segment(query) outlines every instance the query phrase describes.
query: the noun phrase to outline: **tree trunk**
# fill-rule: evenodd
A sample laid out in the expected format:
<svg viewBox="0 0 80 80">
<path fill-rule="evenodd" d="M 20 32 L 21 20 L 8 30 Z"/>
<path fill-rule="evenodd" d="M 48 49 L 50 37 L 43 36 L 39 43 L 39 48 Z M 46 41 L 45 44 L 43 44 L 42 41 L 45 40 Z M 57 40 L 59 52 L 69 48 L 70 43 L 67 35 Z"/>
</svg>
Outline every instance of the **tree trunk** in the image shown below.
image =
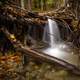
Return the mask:
<svg viewBox="0 0 80 80">
<path fill-rule="evenodd" d="M 24 0 L 21 0 L 21 8 L 24 9 L 25 9 L 24 2 Z"/>
<path fill-rule="evenodd" d="M 43 0 L 41 0 L 41 9 L 43 12 L 44 9 L 43 7 L 44 3 L 43 5 Z"/>
<path fill-rule="evenodd" d="M 32 0 L 28 0 L 28 10 L 31 11 L 32 9 Z"/>
</svg>

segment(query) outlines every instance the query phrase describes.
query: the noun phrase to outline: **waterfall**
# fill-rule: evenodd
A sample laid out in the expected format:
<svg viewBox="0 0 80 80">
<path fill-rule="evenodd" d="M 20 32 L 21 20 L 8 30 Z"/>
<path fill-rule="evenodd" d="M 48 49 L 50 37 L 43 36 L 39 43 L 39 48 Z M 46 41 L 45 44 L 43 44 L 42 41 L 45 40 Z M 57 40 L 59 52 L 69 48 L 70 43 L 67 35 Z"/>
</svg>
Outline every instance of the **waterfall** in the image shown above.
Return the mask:
<svg viewBox="0 0 80 80">
<path fill-rule="evenodd" d="M 54 47 L 55 44 L 61 40 L 60 35 L 60 34 L 57 23 L 53 20 L 49 19 L 48 20 L 48 24 L 50 37 L 50 46 L 53 47 Z"/>
<path fill-rule="evenodd" d="M 57 48 L 62 50 L 63 49 L 69 48 L 69 46 L 63 42 L 62 41 L 60 34 L 60 31 L 56 21 L 54 20 L 48 19 L 48 23 L 45 28 L 44 30 L 43 41 L 49 44 L 49 46 L 50 44 L 49 49 L 52 49 Z"/>
<path fill-rule="evenodd" d="M 44 30 L 43 41 L 48 43 L 50 45 L 49 49 L 60 48 L 58 49 L 63 49 L 69 47 L 67 45 L 63 43 L 61 37 L 60 36 L 60 32 L 57 24 L 55 20 L 48 19 L 48 26 L 47 24 Z"/>
<path fill-rule="evenodd" d="M 55 57 L 59 59 L 74 65 L 77 65 L 78 63 L 78 56 L 76 56 L 72 53 L 74 53 L 69 45 L 63 42 L 60 36 L 60 31 L 58 26 L 55 20 L 48 19 L 48 23 L 45 28 L 44 31 L 43 39 L 45 43 L 46 41 L 50 46 L 47 47 L 42 49 L 42 51 L 43 53 L 53 57 Z"/>
<path fill-rule="evenodd" d="M 60 33 L 58 27 L 57 23 L 56 22 L 56 21 L 49 19 L 48 20 L 48 25 L 46 25 L 44 32 L 43 41 L 48 43 L 51 47 L 53 47 L 58 43 L 61 41 Z"/>
</svg>

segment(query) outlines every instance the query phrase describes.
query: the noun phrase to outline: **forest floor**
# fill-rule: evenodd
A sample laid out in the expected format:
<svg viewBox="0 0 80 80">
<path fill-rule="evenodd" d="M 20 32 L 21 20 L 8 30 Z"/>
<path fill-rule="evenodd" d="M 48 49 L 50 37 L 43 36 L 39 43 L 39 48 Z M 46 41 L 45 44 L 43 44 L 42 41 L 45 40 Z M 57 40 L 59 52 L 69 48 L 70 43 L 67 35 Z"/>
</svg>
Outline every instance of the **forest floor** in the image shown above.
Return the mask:
<svg viewBox="0 0 80 80">
<path fill-rule="evenodd" d="M 64 68 L 59 65 L 55 63 L 53 64 L 49 63 L 42 61 L 44 62 L 37 61 L 36 59 L 29 56 L 26 56 L 27 60 L 26 65 L 22 65 L 24 64 L 23 57 L 21 54 L 22 53 L 19 53 L 15 55 L 11 53 L 10 54 L 8 53 L 10 55 L 0 56 L 0 80 L 80 80 L 80 77 L 76 75 L 73 74 L 65 68 Z M 70 11 L 66 10 L 68 11 L 63 11 L 59 10 L 61 11 L 55 11 L 57 12 L 53 11 L 43 12 L 38 13 L 38 16 L 42 17 L 46 16 L 50 16 L 50 17 L 59 19 L 63 21 L 66 21 L 72 28 L 73 26 L 73 31 L 75 34 L 76 35 L 72 37 L 73 40 L 76 46 L 78 46 L 78 48 L 80 48 L 80 44 L 79 40 L 80 36 L 80 20 L 76 19 L 74 13 L 73 15 Z M 20 18 L 22 19 L 20 20 L 25 20 L 22 15 L 25 12 L 21 13 L 18 11 L 17 13 L 17 10 L 16 10 L 11 7 L 12 8 L 8 7 L 10 8 L 4 10 L 4 12 L 9 12 L 8 14 L 11 16 L 8 16 L 11 22 L 11 17 L 13 22 L 14 21 L 16 16 Z M 38 17 L 38 19 L 36 19 L 36 22 L 35 21 L 35 18 L 33 18 L 33 23 L 34 21 L 37 24 L 39 23 L 39 19 L 41 21 L 43 21 L 43 23 L 46 21 L 42 20 Z M 21 23 L 19 26 L 23 24 L 24 24 L 25 21 L 22 21 L 22 23 L 16 18 L 16 21 Z M 29 15 L 28 21 L 30 17 L 31 21 L 32 19 L 32 18 L 29 14 L 28 17 Z"/>
</svg>

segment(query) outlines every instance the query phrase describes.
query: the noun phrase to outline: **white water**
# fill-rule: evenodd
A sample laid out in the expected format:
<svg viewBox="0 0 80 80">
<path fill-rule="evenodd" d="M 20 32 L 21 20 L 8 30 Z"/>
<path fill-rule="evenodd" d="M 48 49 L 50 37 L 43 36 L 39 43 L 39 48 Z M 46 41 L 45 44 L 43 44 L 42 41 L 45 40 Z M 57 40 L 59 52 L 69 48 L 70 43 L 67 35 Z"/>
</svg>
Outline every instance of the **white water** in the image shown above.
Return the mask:
<svg viewBox="0 0 80 80">
<path fill-rule="evenodd" d="M 47 41 L 48 42 L 50 46 L 45 49 L 42 49 L 42 51 L 46 54 L 50 56 L 53 56 L 57 58 L 67 62 L 71 64 L 77 65 L 78 63 L 78 57 L 74 55 L 73 56 L 73 52 L 69 46 L 63 42 L 61 40 L 60 34 L 57 23 L 53 20 L 49 19 L 48 20 L 48 26 L 45 27 L 44 36 L 43 35 L 43 40 Z M 47 33 L 47 34 L 46 35 L 46 33 Z M 46 40 L 46 39 L 47 39 L 48 40 Z"/>
<path fill-rule="evenodd" d="M 60 33 L 56 22 L 50 19 L 48 19 L 49 32 L 50 36 L 50 43 L 51 47 L 54 47 L 55 44 L 61 40 L 60 35 Z"/>
<path fill-rule="evenodd" d="M 43 41 L 49 44 L 51 48 L 52 47 L 55 47 L 56 45 L 56 44 L 60 43 L 61 40 L 60 35 L 60 34 L 57 23 L 56 22 L 56 21 L 49 19 L 48 20 L 48 24 L 46 25 L 44 30 Z"/>
<path fill-rule="evenodd" d="M 60 32 L 57 24 L 55 20 L 48 19 L 48 25 L 45 27 L 43 39 L 45 43 L 46 41 L 50 46 L 51 49 L 56 48 L 62 49 L 67 48 L 68 48 L 68 46 L 62 42 L 60 35 Z"/>
</svg>

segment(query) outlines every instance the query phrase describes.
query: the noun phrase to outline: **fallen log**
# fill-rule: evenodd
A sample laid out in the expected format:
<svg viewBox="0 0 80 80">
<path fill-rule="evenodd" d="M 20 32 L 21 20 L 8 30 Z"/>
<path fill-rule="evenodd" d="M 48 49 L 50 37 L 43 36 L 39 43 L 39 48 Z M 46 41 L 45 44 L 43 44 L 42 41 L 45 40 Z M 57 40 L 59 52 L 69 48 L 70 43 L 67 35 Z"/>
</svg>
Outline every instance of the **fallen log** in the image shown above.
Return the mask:
<svg viewBox="0 0 80 80">
<path fill-rule="evenodd" d="M 2 30 L 11 42 L 14 46 L 17 52 L 18 51 L 22 52 L 22 54 L 27 55 L 28 55 L 35 58 L 39 60 L 46 61 L 51 63 L 55 62 L 60 65 L 66 68 L 71 71 L 75 74 L 80 75 L 80 69 L 75 65 L 60 59 L 54 56 L 52 56 L 45 54 L 42 52 L 38 50 L 34 49 L 31 48 L 27 46 L 25 48 L 19 41 L 18 42 L 16 38 L 14 41 L 14 37 L 11 37 L 11 35 L 8 31 L 7 29 L 3 29 L 2 27 Z"/>
</svg>

